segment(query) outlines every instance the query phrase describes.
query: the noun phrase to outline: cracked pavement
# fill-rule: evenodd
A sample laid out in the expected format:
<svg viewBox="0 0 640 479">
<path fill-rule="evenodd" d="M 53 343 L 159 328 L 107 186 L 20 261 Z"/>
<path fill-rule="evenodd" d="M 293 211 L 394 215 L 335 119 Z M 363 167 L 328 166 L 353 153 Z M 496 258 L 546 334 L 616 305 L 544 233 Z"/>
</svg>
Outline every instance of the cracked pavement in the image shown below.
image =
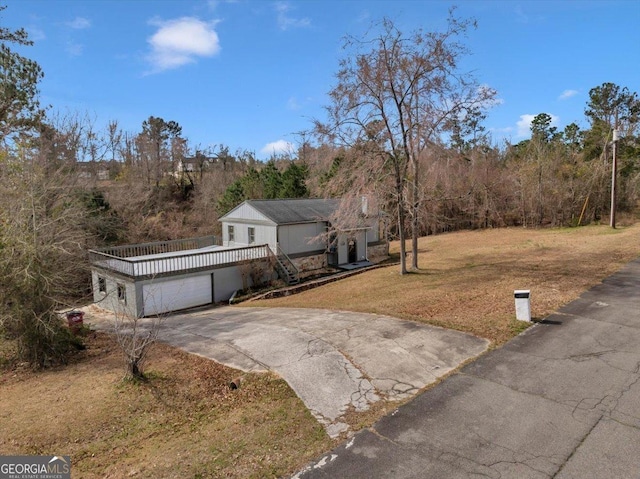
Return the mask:
<svg viewBox="0 0 640 479">
<path fill-rule="evenodd" d="M 486 354 L 384 418 L 370 428 L 359 432 L 347 442 L 300 471 L 294 478 L 459 478 L 476 477 L 499 478 L 607 478 L 640 477 L 640 311 L 640 260 L 636 260 L 571 303 L 500 348 Z"/>
<path fill-rule="evenodd" d="M 488 341 L 463 333 L 378 315 L 314 309 L 231 307 L 222 307 L 169 316 L 164 320 L 159 332 L 159 340 L 246 372 L 273 371 L 285 379 L 332 438 L 348 430 L 348 425 L 340 418 L 350 410 L 366 411 L 370 405 L 381 399 L 398 400 L 410 397 L 427 385 L 456 368 L 463 362 L 484 352 L 488 345 Z"/>
</svg>

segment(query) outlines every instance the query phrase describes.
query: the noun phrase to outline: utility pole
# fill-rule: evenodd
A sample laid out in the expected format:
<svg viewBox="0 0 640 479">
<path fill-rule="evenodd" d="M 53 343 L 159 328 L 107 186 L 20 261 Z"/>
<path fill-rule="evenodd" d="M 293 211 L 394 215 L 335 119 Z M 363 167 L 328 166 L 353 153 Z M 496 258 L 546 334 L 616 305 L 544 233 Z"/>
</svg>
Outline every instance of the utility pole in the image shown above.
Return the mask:
<svg viewBox="0 0 640 479">
<path fill-rule="evenodd" d="M 611 192 L 611 199 L 610 222 L 610 227 L 616 229 L 616 212 L 617 180 L 617 159 L 616 155 L 618 136 L 618 131 L 614 127 L 613 131 L 612 154 L 612 169 Z"/>
</svg>

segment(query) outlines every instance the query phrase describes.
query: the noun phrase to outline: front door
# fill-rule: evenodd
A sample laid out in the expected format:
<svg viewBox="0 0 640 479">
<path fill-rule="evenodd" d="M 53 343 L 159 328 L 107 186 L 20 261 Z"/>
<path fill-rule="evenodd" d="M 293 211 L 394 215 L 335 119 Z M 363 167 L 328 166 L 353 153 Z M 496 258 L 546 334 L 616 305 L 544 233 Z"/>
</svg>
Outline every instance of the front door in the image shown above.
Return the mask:
<svg viewBox="0 0 640 479">
<path fill-rule="evenodd" d="M 351 237 L 348 241 L 348 263 L 353 263 L 357 262 L 357 243 L 355 239 Z"/>
</svg>

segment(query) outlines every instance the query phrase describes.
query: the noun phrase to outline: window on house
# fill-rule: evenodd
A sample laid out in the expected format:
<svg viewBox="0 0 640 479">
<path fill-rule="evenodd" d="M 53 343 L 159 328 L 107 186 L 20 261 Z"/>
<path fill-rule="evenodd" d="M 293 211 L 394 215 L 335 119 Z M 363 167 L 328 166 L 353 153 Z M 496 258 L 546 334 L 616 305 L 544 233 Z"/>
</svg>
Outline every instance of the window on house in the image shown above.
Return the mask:
<svg viewBox="0 0 640 479">
<path fill-rule="evenodd" d="M 117 294 L 118 300 L 124 302 L 126 305 L 126 289 L 124 284 L 118 283 L 117 286 Z"/>
<path fill-rule="evenodd" d="M 255 243 L 255 228 L 253 227 L 249 227 L 248 230 L 248 243 L 251 244 Z"/>
<path fill-rule="evenodd" d="M 104 277 L 98 276 L 98 291 L 101 293 L 106 293 L 106 280 Z"/>
<path fill-rule="evenodd" d="M 234 235 L 234 226 L 230 225 L 228 225 L 228 241 L 233 241 L 235 240 Z"/>
</svg>

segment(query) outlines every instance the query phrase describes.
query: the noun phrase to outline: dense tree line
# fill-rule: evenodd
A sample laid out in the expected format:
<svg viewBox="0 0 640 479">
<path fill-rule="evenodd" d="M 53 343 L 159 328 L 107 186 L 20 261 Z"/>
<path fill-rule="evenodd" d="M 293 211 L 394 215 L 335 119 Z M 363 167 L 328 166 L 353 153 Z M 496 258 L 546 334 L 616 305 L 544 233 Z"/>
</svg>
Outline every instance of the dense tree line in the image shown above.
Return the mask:
<svg viewBox="0 0 640 479">
<path fill-rule="evenodd" d="M 453 230 L 516 226 L 538 227 L 551 226 L 573 226 L 606 220 L 609 214 L 611 187 L 612 133 L 615 124 L 602 125 L 603 113 L 588 118 L 590 127 L 582 131 L 575 122 L 560 131 L 551 125 L 551 115 L 542 112 L 533 119 L 530 139 L 515 144 L 495 145 L 480 122 L 469 129 L 459 128 L 443 140 L 430 145 L 429 152 L 421 157 L 423 171 L 429 172 L 421 181 L 420 189 L 422 193 L 419 236 Z M 311 167 L 312 192 L 323 190 L 337 196 L 356 193 L 376 195 L 387 211 L 393 211 L 394 196 L 390 191 L 394 187 L 392 179 L 381 170 L 376 177 L 361 175 L 371 164 L 365 155 L 355 149 L 335 148 L 330 154 L 326 145 L 317 149 L 324 152 Z M 629 94 L 625 124 L 620 119 L 623 115 L 619 113 L 617 150 L 619 191 L 617 202 L 619 210 L 630 213 L 636 211 L 640 197 L 640 140 L 638 136 L 638 100 L 635 94 Z M 603 92 L 627 91 L 612 84 L 606 83 L 592 89 L 585 112 L 606 112 L 609 105 L 618 103 L 619 97 L 609 97 L 604 105 L 600 103 Z M 410 231 L 411 226 L 407 220 L 404 225 L 406 231 Z M 397 232 L 399 225 L 395 221 L 392 229 Z"/>
<path fill-rule="evenodd" d="M 220 214 L 224 214 L 245 200 L 252 199 L 303 198 L 309 196 L 309 191 L 305 182 L 308 172 L 305 165 L 290 161 L 282 172 L 276 165 L 276 160 L 272 159 L 259 169 L 252 167 L 248 169 L 247 173 L 230 185 L 218 201 L 217 207 Z"/>
</svg>

